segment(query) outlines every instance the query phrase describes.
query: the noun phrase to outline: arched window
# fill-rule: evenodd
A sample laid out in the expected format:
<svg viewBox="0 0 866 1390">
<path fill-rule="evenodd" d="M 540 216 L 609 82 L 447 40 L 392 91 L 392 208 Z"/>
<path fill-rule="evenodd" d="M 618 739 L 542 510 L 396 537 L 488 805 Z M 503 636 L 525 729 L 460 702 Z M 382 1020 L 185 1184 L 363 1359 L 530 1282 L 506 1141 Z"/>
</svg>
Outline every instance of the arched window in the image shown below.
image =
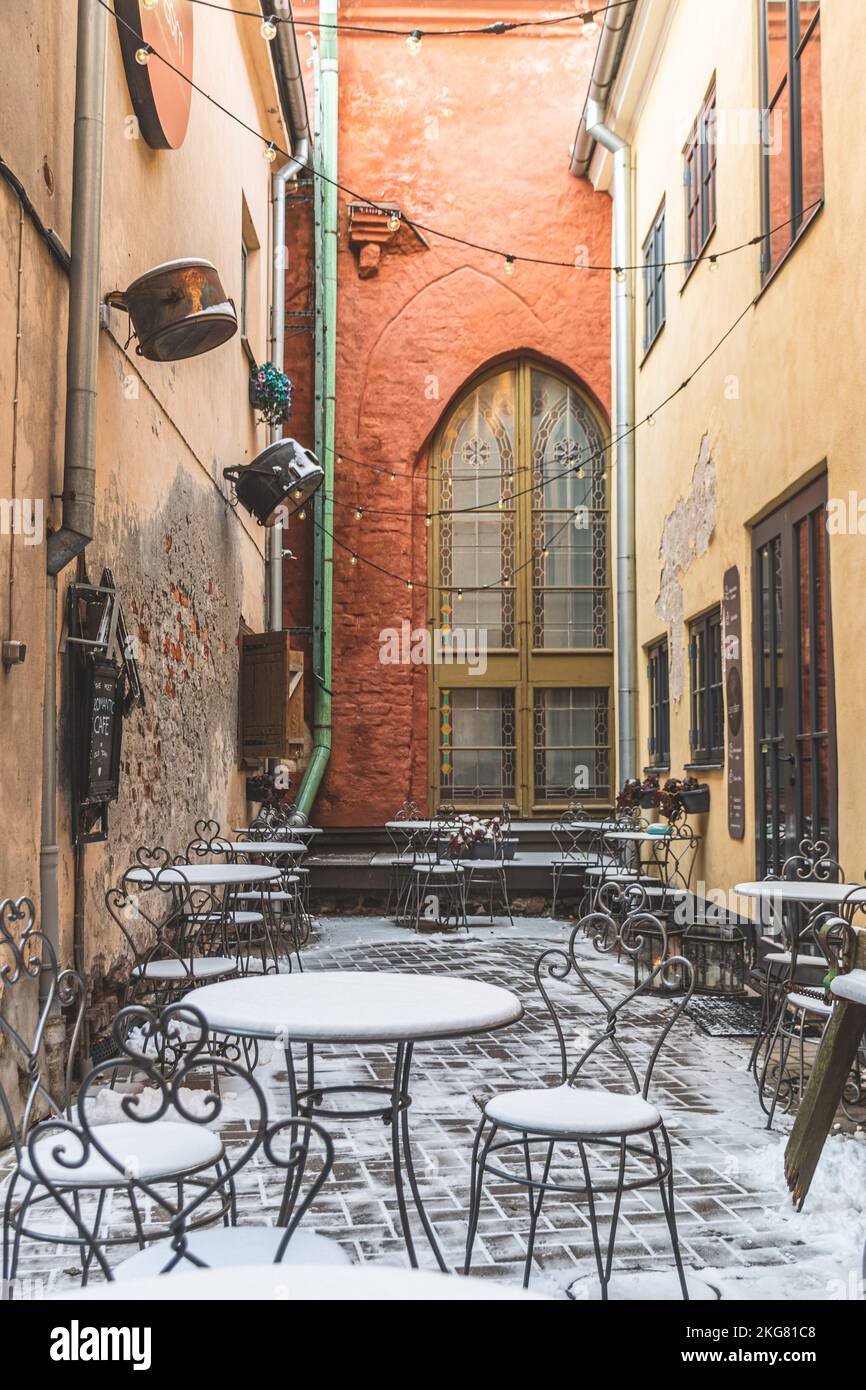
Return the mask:
<svg viewBox="0 0 866 1390">
<path fill-rule="evenodd" d="M 517 360 L 479 377 L 452 409 L 440 428 L 432 453 L 431 506 L 437 518 L 431 554 L 432 622 L 440 631 L 432 682 L 431 732 L 435 748 L 431 763 L 431 801 L 473 805 L 508 800 L 520 813 L 544 815 L 571 799 L 605 803 L 610 798 L 610 697 L 611 677 L 608 476 L 605 432 L 592 406 L 575 383 L 529 360 Z"/>
</svg>

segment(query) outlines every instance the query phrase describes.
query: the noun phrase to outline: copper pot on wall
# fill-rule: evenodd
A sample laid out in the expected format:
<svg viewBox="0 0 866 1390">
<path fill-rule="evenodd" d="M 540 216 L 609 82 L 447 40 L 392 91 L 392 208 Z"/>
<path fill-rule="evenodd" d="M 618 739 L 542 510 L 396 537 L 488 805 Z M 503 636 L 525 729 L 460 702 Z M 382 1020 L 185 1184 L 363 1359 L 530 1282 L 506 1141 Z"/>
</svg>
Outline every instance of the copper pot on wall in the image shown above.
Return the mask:
<svg viewBox="0 0 866 1390">
<path fill-rule="evenodd" d="M 210 351 L 228 340 L 237 332 L 238 326 L 234 303 L 226 296 L 215 267 L 204 259 L 188 259 L 169 262 L 153 268 L 140 277 L 120 296 L 116 297 L 127 310 L 138 342 L 137 353 L 149 359 L 162 362 L 180 360 Z"/>
</svg>

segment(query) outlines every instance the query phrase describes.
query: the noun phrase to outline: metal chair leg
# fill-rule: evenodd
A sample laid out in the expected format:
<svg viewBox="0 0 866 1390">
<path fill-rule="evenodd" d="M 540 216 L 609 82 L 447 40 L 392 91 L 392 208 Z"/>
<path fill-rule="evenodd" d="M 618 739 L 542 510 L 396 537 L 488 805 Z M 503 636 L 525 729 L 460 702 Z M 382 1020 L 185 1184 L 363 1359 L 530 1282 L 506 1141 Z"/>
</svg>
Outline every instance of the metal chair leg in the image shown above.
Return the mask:
<svg viewBox="0 0 866 1390">
<path fill-rule="evenodd" d="M 479 1147 L 485 1127 L 488 1123 L 487 1117 L 483 1115 L 474 1140 L 471 1164 L 470 1185 L 470 1208 L 467 1232 L 467 1238 L 463 1273 L 469 1275 L 472 1255 L 477 1228 L 483 1191 L 483 1179 L 487 1157 L 498 1127 L 492 1124 L 479 1159 Z"/>
</svg>

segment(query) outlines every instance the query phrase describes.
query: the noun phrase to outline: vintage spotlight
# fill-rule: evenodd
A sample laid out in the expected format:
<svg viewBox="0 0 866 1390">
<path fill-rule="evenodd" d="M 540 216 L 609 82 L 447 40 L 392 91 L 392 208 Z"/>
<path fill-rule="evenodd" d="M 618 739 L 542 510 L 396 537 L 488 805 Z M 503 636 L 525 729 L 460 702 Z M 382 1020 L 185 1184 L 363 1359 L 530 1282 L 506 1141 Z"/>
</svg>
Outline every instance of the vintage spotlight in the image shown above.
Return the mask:
<svg viewBox="0 0 866 1390">
<path fill-rule="evenodd" d="M 324 472 L 314 454 L 290 437 L 272 443 L 248 464 L 224 469 L 223 476 L 232 483 L 239 503 L 257 519 L 260 525 L 271 526 L 288 519 L 318 490 L 324 479 Z"/>
</svg>

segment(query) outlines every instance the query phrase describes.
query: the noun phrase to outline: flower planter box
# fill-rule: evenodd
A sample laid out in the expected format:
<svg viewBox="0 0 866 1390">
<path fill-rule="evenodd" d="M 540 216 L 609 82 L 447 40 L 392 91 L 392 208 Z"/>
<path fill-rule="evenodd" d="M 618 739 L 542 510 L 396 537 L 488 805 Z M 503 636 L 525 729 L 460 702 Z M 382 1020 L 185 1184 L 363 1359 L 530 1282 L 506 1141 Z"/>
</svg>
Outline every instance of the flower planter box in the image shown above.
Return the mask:
<svg viewBox="0 0 866 1390">
<path fill-rule="evenodd" d="M 710 800 L 710 790 L 708 784 L 702 784 L 698 787 L 682 790 L 678 795 L 683 808 L 686 813 L 695 814 L 704 813 L 709 810 Z"/>
</svg>

